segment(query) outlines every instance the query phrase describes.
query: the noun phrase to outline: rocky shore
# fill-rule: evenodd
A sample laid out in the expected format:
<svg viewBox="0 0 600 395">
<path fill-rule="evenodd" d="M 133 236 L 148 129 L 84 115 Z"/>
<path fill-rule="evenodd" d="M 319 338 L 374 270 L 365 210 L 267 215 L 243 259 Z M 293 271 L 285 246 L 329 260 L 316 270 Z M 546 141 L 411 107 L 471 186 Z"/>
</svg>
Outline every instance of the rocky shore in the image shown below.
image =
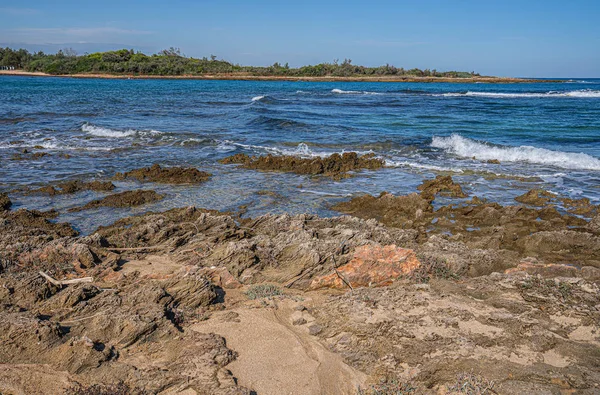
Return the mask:
<svg viewBox="0 0 600 395">
<path fill-rule="evenodd" d="M 507 207 L 469 195 L 448 175 L 425 181 L 414 193 L 402 196 L 390 194 L 356 196 L 333 207 L 341 216 L 326 218 L 310 215 L 265 215 L 247 219 L 241 214 L 187 207 L 125 218 L 82 237 L 69 224 L 54 222 L 56 211 L 11 210 L 10 195 L 0 195 L 0 394 L 70 393 L 75 394 L 282 394 L 447 394 L 598 393 L 600 380 L 600 209 L 586 200 L 569 200 L 535 189 Z M 350 154 L 317 160 L 300 160 L 283 157 L 234 157 L 223 161 L 241 167 L 240 171 L 289 171 L 312 176 L 346 177 L 354 171 L 383 167 L 377 159 Z M 81 207 L 142 205 L 164 197 L 151 190 L 117 191 L 111 181 L 80 181 L 27 192 L 53 195 L 98 189 L 111 194 Z M 184 168 L 164 168 L 157 165 L 116 175 L 115 179 L 134 178 L 142 182 L 203 183 L 211 174 Z M 455 204 L 434 206 L 438 196 L 461 199 Z"/>
</svg>

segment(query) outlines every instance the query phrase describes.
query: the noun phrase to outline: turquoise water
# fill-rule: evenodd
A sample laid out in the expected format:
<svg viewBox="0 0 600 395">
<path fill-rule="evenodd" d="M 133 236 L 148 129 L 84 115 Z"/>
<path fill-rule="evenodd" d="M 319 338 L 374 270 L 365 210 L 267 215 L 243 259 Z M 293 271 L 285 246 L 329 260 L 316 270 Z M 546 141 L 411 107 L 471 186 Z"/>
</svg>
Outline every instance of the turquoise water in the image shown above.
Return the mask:
<svg viewBox="0 0 600 395">
<path fill-rule="evenodd" d="M 22 186 L 33 186 L 66 179 L 110 177 L 116 172 L 156 163 L 167 165 L 191 165 L 215 174 L 212 180 L 199 187 L 142 185 L 168 193 L 168 199 L 144 208 L 115 210 L 102 209 L 70 215 L 64 210 L 102 195 L 87 192 L 75 196 L 50 198 L 11 194 L 16 207 L 62 210 L 61 220 L 70 220 L 84 232 L 131 213 L 193 204 L 202 207 L 232 210 L 248 204 L 248 216 L 269 212 L 311 212 L 330 216 L 329 204 L 359 193 L 411 193 L 422 180 L 443 172 L 451 174 L 472 194 L 505 203 L 527 190 L 538 186 L 570 197 L 587 197 L 600 204 L 600 79 L 576 79 L 560 83 L 498 84 L 411 83 L 340 83 L 171 80 L 109 80 L 2 76 L 0 82 L 0 190 L 9 191 Z M 343 181 L 284 174 L 244 171 L 218 164 L 216 160 L 235 153 L 261 154 L 324 155 L 345 151 L 372 152 L 386 160 L 388 168 L 375 172 L 363 172 Z M 25 148 L 31 150 L 35 145 L 51 155 L 36 160 L 16 161 L 10 159 Z M 281 196 L 256 195 L 259 190 L 275 190 Z M 124 190 L 141 187 L 131 183 L 119 183 Z M 72 156 L 68 160 L 59 155 L 66 153 Z M 496 158 L 501 164 L 487 163 Z"/>
</svg>

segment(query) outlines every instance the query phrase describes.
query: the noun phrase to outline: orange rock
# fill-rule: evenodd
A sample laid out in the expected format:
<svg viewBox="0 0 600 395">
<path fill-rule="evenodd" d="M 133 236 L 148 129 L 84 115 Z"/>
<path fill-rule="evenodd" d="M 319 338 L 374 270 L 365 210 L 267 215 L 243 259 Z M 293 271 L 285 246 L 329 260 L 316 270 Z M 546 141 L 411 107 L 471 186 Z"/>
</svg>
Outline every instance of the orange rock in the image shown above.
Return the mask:
<svg viewBox="0 0 600 395">
<path fill-rule="evenodd" d="M 353 288 L 358 287 L 377 287 L 389 285 L 398 277 L 405 276 L 410 274 L 421 265 L 413 250 L 401 248 L 394 245 L 381 246 L 379 245 L 365 245 L 356 248 L 352 260 L 348 263 L 337 268 L 337 272 L 327 275 L 314 278 L 310 286 L 311 290 L 325 287 L 332 288 L 346 288 L 347 286 L 344 281 L 348 282 Z"/>
</svg>

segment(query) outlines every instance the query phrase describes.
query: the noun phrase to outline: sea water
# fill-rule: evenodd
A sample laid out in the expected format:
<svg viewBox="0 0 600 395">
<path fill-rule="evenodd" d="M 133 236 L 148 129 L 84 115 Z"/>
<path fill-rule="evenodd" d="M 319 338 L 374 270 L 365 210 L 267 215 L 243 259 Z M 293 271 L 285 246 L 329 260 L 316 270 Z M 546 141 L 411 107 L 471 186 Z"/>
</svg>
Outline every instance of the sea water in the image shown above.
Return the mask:
<svg viewBox="0 0 600 395">
<path fill-rule="evenodd" d="M 46 209 L 55 208 L 60 211 L 59 221 L 70 221 L 84 233 L 128 215 L 191 205 L 220 210 L 236 210 L 244 204 L 248 217 L 268 213 L 308 213 L 336 215 L 329 207 L 334 203 L 362 193 L 378 194 L 384 190 L 398 195 L 413 192 L 423 179 L 450 173 L 469 195 L 514 205 L 514 198 L 530 189 L 541 188 L 572 198 L 586 197 L 600 204 L 600 79 L 510 84 L 470 83 L 285 82 L 241 81 L 86 79 L 1 76 L 0 81 L 0 192 L 72 179 L 106 179 L 118 172 L 158 163 L 167 166 L 193 166 L 213 174 L 211 181 L 196 187 L 115 182 L 119 189 L 154 189 L 168 196 L 160 202 L 136 208 L 116 209 L 103 208 L 70 214 L 66 210 L 105 195 L 94 192 L 52 197 L 10 193 L 15 208 Z M 281 154 L 314 157 L 349 151 L 372 153 L 385 160 L 386 169 L 358 172 L 345 180 L 277 173 L 257 172 L 219 164 L 218 160 L 238 152 L 252 155 Z M 13 160 L 23 149 L 50 154 L 36 160 Z M 271 190 L 277 195 L 256 192 Z M 450 202 L 440 198 L 438 204 Z"/>
</svg>

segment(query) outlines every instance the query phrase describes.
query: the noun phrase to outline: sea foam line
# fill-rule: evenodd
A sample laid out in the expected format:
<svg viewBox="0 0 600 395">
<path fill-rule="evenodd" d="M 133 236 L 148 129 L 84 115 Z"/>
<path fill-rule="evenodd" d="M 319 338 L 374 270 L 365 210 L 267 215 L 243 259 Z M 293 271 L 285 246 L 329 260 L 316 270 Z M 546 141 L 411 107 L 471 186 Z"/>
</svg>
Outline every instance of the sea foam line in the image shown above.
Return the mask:
<svg viewBox="0 0 600 395">
<path fill-rule="evenodd" d="M 354 94 L 373 95 L 380 95 L 383 94 L 378 92 L 360 91 L 350 91 L 352 90 L 347 91 L 335 88 L 331 90 L 331 93 L 340 94 Z"/>
<path fill-rule="evenodd" d="M 550 150 L 548 149 L 529 146 L 509 147 L 492 145 L 485 142 L 481 142 L 464 137 L 454 133 L 449 137 L 441 137 L 433 136 L 431 147 L 442 149 L 448 153 L 467 158 L 474 157 L 481 160 L 491 160 L 495 159 L 501 162 L 525 162 L 534 164 L 547 165 L 568 169 L 593 170 L 600 171 L 600 159 L 584 153 L 576 153 Z"/>
<path fill-rule="evenodd" d="M 587 89 L 568 91 L 563 92 L 553 91 L 538 93 L 530 92 L 514 93 L 492 92 L 479 92 L 475 91 L 459 92 L 452 92 L 440 94 L 434 94 L 434 96 L 457 97 L 465 96 L 470 97 L 508 98 L 553 98 L 560 97 L 583 98 L 600 98 L 600 91 Z"/>
<path fill-rule="evenodd" d="M 129 129 L 121 131 L 103 127 L 97 126 L 90 124 L 86 123 L 81 126 L 82 131 L 95 136 L 99 137 L 122 138 L 135 136 L 137 135 L 141 136 L 150 135 L 160 135 L 164 133 L 156 130 L 137 130 Z"/>
</svg>

